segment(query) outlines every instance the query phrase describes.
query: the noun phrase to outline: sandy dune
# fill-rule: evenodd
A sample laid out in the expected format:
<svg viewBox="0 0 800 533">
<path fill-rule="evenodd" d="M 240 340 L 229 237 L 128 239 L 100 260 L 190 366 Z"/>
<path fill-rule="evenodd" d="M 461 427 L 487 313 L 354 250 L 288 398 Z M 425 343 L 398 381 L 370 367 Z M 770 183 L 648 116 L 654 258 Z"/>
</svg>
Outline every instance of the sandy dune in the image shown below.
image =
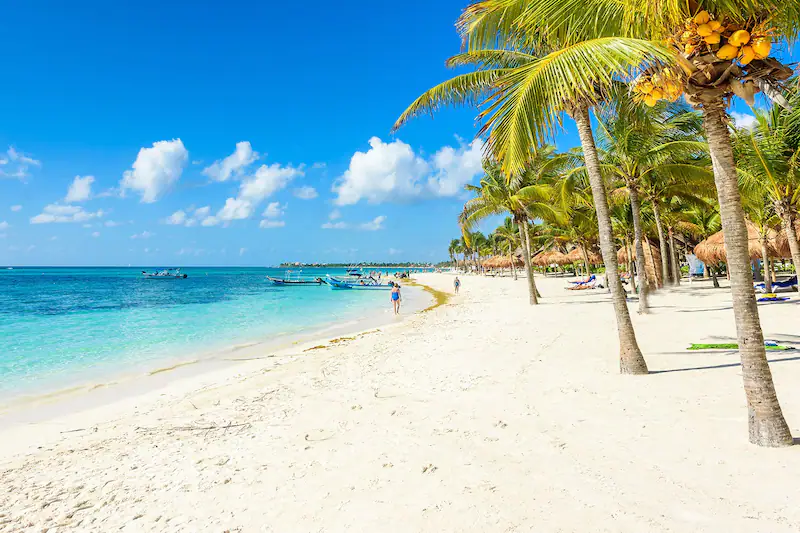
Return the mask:
<svg viewBox="0 0 800 533">
<path fill-rule="evenodd" d="M 619 376 L 612 307 L 604 292 L 569 293 L 560 279 L 539 280 L 545 303 L 529 307 L 524 280 L 465 277 L 462 293 L 449 304 L 387 328 L 321 349 L 252 361 L 218 373 L 179 380 L 165 389 L 40 424 L 0 431 L 0 531 L 355 531 L 720 532 L 795 532 L 800 530 L 800 511 L 794 492 L 800 465 L 800 448 L 762 450 L 747 443 L 746 411 L 736 353 L 686 353 L 687 343 L 731 340 L 735 333 L 728 292 L 700 285 L 653 296 L 654 314 L 633 319 L 652 374 L 644 377 Z M 771 355 L 779 397 L 793 433 L 800 437 L 800 357 L 795 351 Z M 766 337 L 800 346 L 797 297 L 793 303 L 761 306 Z M 425 275 L 424 283 L 450 290 L 451 275 Z"/>
</svg>

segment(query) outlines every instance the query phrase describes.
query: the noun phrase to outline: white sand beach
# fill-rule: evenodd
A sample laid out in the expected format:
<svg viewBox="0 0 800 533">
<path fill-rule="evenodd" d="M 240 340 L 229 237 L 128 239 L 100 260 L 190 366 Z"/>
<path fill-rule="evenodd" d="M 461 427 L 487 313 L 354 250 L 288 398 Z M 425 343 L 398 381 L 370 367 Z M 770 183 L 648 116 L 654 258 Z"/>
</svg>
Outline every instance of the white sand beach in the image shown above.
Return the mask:
<svg viewBox="0 0 800 533">
<path fill-rule="evenodd" d="M 543 304 L 529 307 L 525 280 L 466 276 L 460 294 L 445 305 L 394 325 L 305 352 L 307 345 L 209 373 L 179 379 L 157 390 L 42 422 L 0 429 L 0 531 L 48 532 L 76 531 L 351 532 L 479 531 L 596 532 L 795 532 L 800 530 L 800 511 L 794 492 L 800 464 L 800 448 L 766 449 L 748 444 L 745 400 L 736 352 L 686 352 L 689 342 L 736 342 L 729 292 L 702 283 L 653 294 L 651 316 L 632 315 L 651 376 L 623 376 L 618 373 L 617 340 L 611 304 L 605 291 L 565 292 L 565 279 L 538 279 Z M 800 354 L 790 351 L 769 353 L 779 398 L 794 436 L 800 436 Z M 766 338 L 799 347 L 797 294 L 790 303 L 759 306 Z M 427 273 L 417 279 L 435 288 L 451 291 L 453 276 Z"/>
</svg>

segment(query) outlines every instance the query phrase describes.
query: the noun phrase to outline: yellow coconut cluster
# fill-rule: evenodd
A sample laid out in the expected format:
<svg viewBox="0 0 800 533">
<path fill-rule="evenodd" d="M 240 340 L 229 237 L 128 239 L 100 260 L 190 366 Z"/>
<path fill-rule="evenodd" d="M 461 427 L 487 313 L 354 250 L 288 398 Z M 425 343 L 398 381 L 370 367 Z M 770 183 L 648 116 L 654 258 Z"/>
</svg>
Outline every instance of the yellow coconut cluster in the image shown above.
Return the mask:
<svg viewBox="0 0 800 533">
<path fill-rule="evenodd" d="M 669 68 L 664 68 L 659 72 L 655 72 L 650 74 L 644 73 L 636 79 L 633 86 L 633 90 L 636 100 L 643 102 L 652 108 L 659 100 L 664 99 L 674 102 L 679 98 L 682 93 L 682 82 L 675 72 Z"/>
<path fill-rule="evenodd" d="M 742 65 L 746 65 L 755 59 L 763 59 L 769 56 L 771 48 L 771 41 L 770 32 L 762 26 L 753 28 L 749 31 L 734 24 L 726 24 L 723 19 L 716 19 L 706 11 L 701 11 L 692 18 L 686 20 L 686 24 L 679 35 L 672 40 L 682 50 L 687 58 L 696 54 L 713 53 L 721 60 L 738 60 Z"/>
</svg>

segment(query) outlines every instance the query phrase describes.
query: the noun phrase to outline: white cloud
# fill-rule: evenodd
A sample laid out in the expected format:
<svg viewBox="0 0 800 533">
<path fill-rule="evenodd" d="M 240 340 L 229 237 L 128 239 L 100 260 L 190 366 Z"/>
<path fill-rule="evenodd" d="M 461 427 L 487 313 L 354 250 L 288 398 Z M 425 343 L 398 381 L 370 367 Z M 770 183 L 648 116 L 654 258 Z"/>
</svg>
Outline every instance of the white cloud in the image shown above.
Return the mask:
<svg viewBox="0 0 800 533">
<path fill-rule="evenodd" d="M 69 188 L 64 201 L 68 203 L 82 202 L 90 198 L 91 194 L 91 186 L 95 179 L 93 176 L 88 176 L 82 177 L 76 175 L 73 181 Z"/>
<path fill-rule="evenodd" d="M 145 231 L 141 232 L 143 233 L 131 235 L 130 239 L 148 239 L 155 234 L 145 230 Z"/>
<path fill-rule="evenodd" d="M 341 214 L 340 210 L 336 209 L 332 210 L 329 215 L 329 220 L 336 220 L 340 218 L 341 218 Z"/>
<path fill-rule="evenodd" d="M 235 150 L 233 153 L 222 160 L 218 160 L 203 170 L 203 174 L 215 181 L 226 181 L 233 177 L 240 177 L 246 168 L 258 159 L 259 154 L 253 151 L 250 142 L 244 141 L 236 144 Z"/>
<path fill-rule="evenodd" d="M 369 140 L 370 148 L 367 152 L 357 152 L 352 156 L 349 167 L 335 183 L 332 189 L 338 195 L 334 202 L 338 205 L 352 205 L 364 200 L 374 204 L 390 201 L 405 201 L 428 197 L 454 196 L 460 193 L 464 186 L 481 173 L 481 162 L 482 142 L 478 141 L 456 148 L 445 146 L 427 160 L 416 154 L 409 145 L 399 140 L 386 144 L 376 136 Z"/>
<path fill-rule="evenodd" d="M 349 226 L 344 222 L 339 221 L 341 222 L 328 222 L 321 225 L 322 230 L 323 229 L 345 229 Z"/>
<path fill-rule="evenodd" d="M 185 223 L 187 219 L 187 214 L 182 210 L 180 210 L 175 212 L 171 215 L 165 220 L 166 223 L 172 225 L 181 225 Z"/>
<path fill-rule="evenodd" d="M 146 203 L 153 203 L 178 181 L 188 160 L 188 152 L 179 138 L 171 141 L 163 141 L 155 142 L 151 148 L 142 148 L 139 152 L 131 170 L 125 171 L 120 186 L 123 191 L 132 190 L 141 194 L 141 202 Z"/>
<path fill-rule="evenodd" d="M 750 114 L 737 112 L 732 112 L 730 116 L 734 119 L 735 127 L 742 129 L 747 129 L 752 130 L 756 126 L 757 122 L 756 117 Z"/>
<path fill-rule="evenodd" d="M 10 208 L 12 212 L 18 212 L 22 210 L 22 205 L 14 205 L 10 207 Z"/>
<path fill-rule="evenodd" d="M 275 164 L 267 166 L 262 164 L 252 177 L 247 178 L 241 183 L 237 197 L 227 199 L 224 206 L 213 216 L 206 217 L 202 222 L 202 226 L 213 226 L 219 224 L 227 225 L 230 221 L 247 219 L 251 217 L 260 203 L 274 193 L 286 187 L 291 180 L 304 174 L 302 168 Z"/>
<path fill-rule="evenodd" d="M 370 231 L 375 231 L 383 229 L 383 224 L 386 220 L 386 216 L 381 215 L 369 222 L 364 223 L 360 225 L 360 229 Z"/>
<path fill-rule="evenodd" d="M 277 220 L 269 220 L 265 219 L 260 221 L 259 227 L 263 229 L 279 228 L 285 226 L 285 221 Z"/>
<path fill-rule="evenodd" d="M 435 153 L 432 159 L 432 163 L 435 173 L 428 178 L 428 189 L 436 196 L 454 196 L 462 192 L 465 185 L 471 182 L 474 178 L 482 173 L 483 145 L 482 141 L 476 139 L 471 144 L 457 148 L 446 146 Z"/>
<path fill-rule="evenodd" d="M 30 157 L 21 152 L 19 152 L 13 147 L 9 147 L 6 153 L 7 157 L 0 158 L 0 166 L 7 167 L 0 170 L 0 177 L 5 177 L 16 178 L 24 181 L 30 174 L 28 171 L 30 166 L 41 166 L 41 162 Z"/>
<path fill-rule="evenodd" d="M 240 248 L 239 252 L 239 256 L 243 256 L 247 251 L 247 248 Z"/>
<path fill-rule="evenodd" d="M 121 224 L 121 223 L 113 221 L 114 220 L 109 220 L 104 223 L 104 225 L 107 227 L 113 227 L 120 226 Z"/>
<path fill-rule="evenodd" d="M 92 237 L 96 238 L 100 236 L 100 233 L 96 231 L 91 234 Z"/>
<path fill-rule="evenodd" d="M 10 225 L 7 221 L 3 221 L 1 222 L 0 223 L 0 230 L 4 230 L 10 227 Z"/>
<path fill-rule="evenodd" d="M 191 227 L 195 226 L 203 220 L 207 218 L 210 212 L 210 206 L 202 206 L 204 207 L 196 208 L 190 207 L 185 210 L 178 210 L 164 220 L 164 223 L 172 225 L 183 225 L 187 227 Z"/>
<path fill-rule="evenodd" d="M 21 164 L 39 166 L 41 166 L 41 162 L 29 157 L 13 148 L 14 147 L 9 147 L 7 154 L 11 161 L 19 162 Z"/>
<path fill-rule="evenodd" d="M 308 186 L 305 186 L 294 189 L 294 196 L 300 199 L 306 200 L 310 200 L 318 197 L 318 193 L 314 187 Z"/>
<path fill-rule="evenodd" d="M 263 217 L 268 218 L 278 218 L 283 215 L 287 205 L 281 206 L 280 202 L 270 202 L 267 207 L 262 214 Z"/>
<path fill-rule="evenodd" d="M 35 216 L 30 219 L 30 224 L 61 223 L 85 222 L 92 219 L 102 217 L 105 213 L 101 210 L 94 212 L 87 212 L 80 206 L 54 204 L 46 205 L 41 214 Z"/>
<path fill-rule="evenodd" d="M 311 167 L 312 170 L 325 169 L 327 166 L 328 165 L 324 162 L 315 162 Z"/>
</svg>

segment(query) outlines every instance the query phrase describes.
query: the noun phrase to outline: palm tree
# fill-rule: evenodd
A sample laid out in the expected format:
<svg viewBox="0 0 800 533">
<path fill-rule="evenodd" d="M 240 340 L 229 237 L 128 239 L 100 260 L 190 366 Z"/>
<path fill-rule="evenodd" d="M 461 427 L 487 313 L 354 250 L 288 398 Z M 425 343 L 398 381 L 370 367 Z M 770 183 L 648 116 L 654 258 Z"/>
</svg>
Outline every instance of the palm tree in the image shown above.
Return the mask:
<svg viewBox="0 0 800 533">
<path fill-rule="evenodd" d="M 461 243 L 459 239 L 453 239 L 450 243 L 448 248 L 448 252 L 451 260 L 454 264 L 454 267 L 457 271 L 458 267 L 457 254 L 461 253 L 460 248 Z"/>
<path fill-rule="evenodd" d="M 537 292 L 530 260 L 530 251 L 527 230 L 527 222 L 531 217 L 556 216 L 551 203 L 552 192 L 549 186 L 543 183 L 530 183 L 533 172 L 522 173 L 508 181 L 502 173 L 497 163 L 488 160 L 484 162 L 484 175 L 478 186 L 466 185 L 465 189 L 474 193 L 475 197 L 467 201 L 459 218 L 459 223 L 466 235 L 472 227 L 489 216 L 510 213 L 520 230 L 525 265 L 528 278 L 530 303 L 533 305 L 538 304 Z M 540 170 L 547 167 L 543 164 Z"/>
<path fill-rule="evenodd" d="M 495 229 L 494 233 L 496 240 L 500 243 L 500 247 L 504 252 L 508 254 L 514 280 L 518 280 L 514 263 L 514 253 L 520 245 L 520 237 L 518 225 L 513 221 L 512 217 L 506 217 L 502 225 Z"/>
<path fill-rule="evenodd" d="M 524 3 L 500 12 L 482 11 L 481 3 L 468 7 L 459 22 L 464 34 L 468 51 L 453 57 L 448 61 L 448 66 L 471 65 L 477 67 L 477 71 L 458 76 L 434 87 L 415 100 L 396 122 L 395 131 L 412 117 L 425 113 L 431 113 L 445 105 L 470 105 L 486 101 L 489 118 L 481 134 L 497 123 L 506 126 L 489 135 L 489 145 L 502 165 L 507 176 L 512 176 L 522 170 L 530 160 L 532 147 L 538 145 L 559 124 L 561 112 L 567 112 L 577 123 L 598 222 L 600 245 L 615 313 L 620 345 L 620 369 L 622 373 L 647 374 L 647 366 L 639 348 L 627 306 L 625 294 L 617 274 L 618 270 L 606 192 L 590 122 L 590 108 L 598 98 L 597 89 L 610 85 L 650 55 L 659 55 L 668 58 L 657 45 L 641 39 L 613 39 L 618 52 L 612 57 L 604 54 L 601 68 L 595 67 L 595 51 L 603 51 L 609 44 L 607 37 L 585 42 L 567 43 L 562 32 L 529 33 L 528 35 L 547 35 L 553 42 L 512 43 L 502 39 L 498 50 L 498 35 L 510 35 L 517 16 L 523 11 Z M 533 87 L 538 97 L 528 98 L 518 96 L 528 76 L 534 76 Z M 541 58 L 527 51 L 544 53 L 548 50 L 557 51 Z M 523 136 L 509 134 L 509 128 L 515 131 L 524 130 Z M 603 73 L 599 78 L 594 74 L 599 71 Z"/>
<path fill-rule="evenodd" d="M 628 102 L 626 96 L 619 95 L 608 105 L 601 107 L 598 124 L 598 136 L 604 170 L 619 181 L 627 191 L 633 212 L 634 236 L 638 272 L 645 272 L 645 264 L 642 221 L 642 204 L 645 182 L 656 179 L 656 175 L 685 174 L 693 171 L 687 162 L 706 149 L 705 143 L 699 140 L 699 123 L 692 129 L 691 124 L 696 122 L 696 116 L 683 106 L 663 104 L 651 109 L 642 104 Z M 657 208 L 657 204 L 653 204 L 656 225 L 658 229 L 662 260 L 662 279 L 668 280 L 666 241 Z M 641 283 L 639 289 L 639 313 L 648 313 L 648 283 Z"/>
<path fill-rule="evenodd" d="M 560 111 L 565 110 L 576 120 L 590 175 L 596 174 L 597 192 L 602 192 L 586 102 L 615 77 L 627 77 L 618 67 L 636 62 L 643 71 L 635 86 L 648 105 L 665 95 L 672 99 L 685 92 L 686 101 L 701 110 L 713 167 L 722 222 L 745 391 L 748 404 L 750 442 L 765 446 L 792 445 L 792 438 L 778 401 L 767 359 L 749 265 L 748 238 L 731 141 L 727 106 L 734 94 L 753 104 L 753 94 L 759 90 L 778 104 L 787 104 L 779 84 L 790 77 L 793 71 L 769 55 L 772 40 L 792 40 L 800 28 L 800 0 L 702 0 L 484 0 L 467 8 L 462 21 L 469 49 L 485 47 L 501 39 L 504 43 L 557 44 L 557 50 L 529 65 L 513 69 L 495 81 L 496 97 L 485 113 L 488 117 L 483 131 L 491 131 L 490 146 L 511 173 L 522 165 L 525 158 L 523 148 L 550 131 Z M 605 216 L 598 212 L 602 241 L 611 242 L 604 234 Z M 651 47 L 642 46 L 637 39 L 646 40 Z"/>
<path fill-rule="evenodd" d="M 750 192 L 761 191 L 772 201 L 788 241 L 795 270 L 800 272 L 800 247 L 794 230 L 800 198 L 800 141 L 791 131 L 795 118 L 793 114 L 785 112 L 780 106 L 775 106 L 767 112 L 755 111 L 757 120 L 753 130 L 740 129 L 735 131 L 733 137 L 734 154 L 737 164 L 737 169 L 743 189 Z M 796 94 L 792 99 L 792 104 L 800 104 L 800 98 Z"/>
</svg>

